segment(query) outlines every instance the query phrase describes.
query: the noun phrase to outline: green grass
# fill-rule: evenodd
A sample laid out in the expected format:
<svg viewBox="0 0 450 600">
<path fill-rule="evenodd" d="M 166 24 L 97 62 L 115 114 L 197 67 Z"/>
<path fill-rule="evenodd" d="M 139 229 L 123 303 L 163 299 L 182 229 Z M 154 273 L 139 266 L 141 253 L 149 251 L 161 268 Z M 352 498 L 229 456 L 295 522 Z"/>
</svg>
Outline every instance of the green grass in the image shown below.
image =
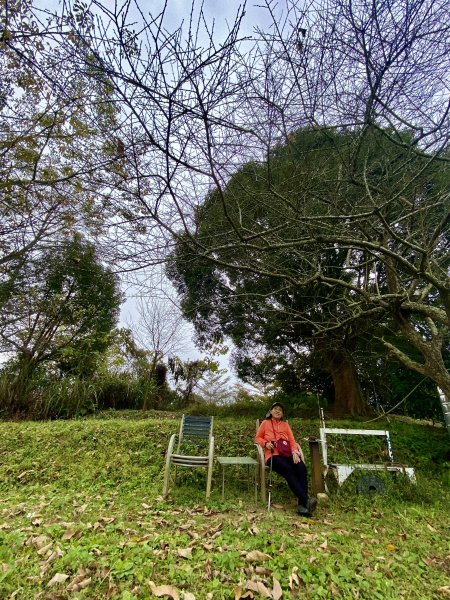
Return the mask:
<svg viewBox="0 0 450 600">
<path fill-rule="evenodd" d="M 178 430 L 179 420 L 175 414 L 127 412 L 122 415 L 111 413 L 84 420 L 37 423 L 0 423 L 0 598 L 106 599 L 154 598 L 155 586 L 175 586 L 181 599 L 229 598 L 264 597 L 264 589 L 275 590 L 279 581 L 284 598 L 444 598 L 450 578 L 448 455 L 450 442 L 444 429 L 393 421 L 373 427 L 390 429 L 395 459 L 417 468 L 417 487 L 399 478 L 386 481 L 386 494 L 370 496 L 357 495 L 355 478 L 331 496 L 327 505 L 319 508 L 314 519 L 302 520 L 295 515 L 293 500 L 283 480 L 274 477 L 274 510 L 268 515 L 265 507 L 255 503 L 252 490 L 247 487 L 245 473 L 228 468 L 225 500 L 221 500 L 220 473 L 216 466 L 211 500 L 204 502 L 205 472 L 183 472 L 167 501 L 162 500 L 163 459 L 170 435 Z M 251 418 L 215 419 L 216 454 L 251 454 L 255 423 Z M 344 457 L 380 451 L 359 440 L 348 439 L 343 449 L 336 443 L 331 450 Z M 318 433 L 318 422 L 292 419 L 290 423 L 299 438 Z M 62 581 L 49 585 L 57 573 Z M 361 426 L 346 421 L 343 426 Z"/>
</svg>

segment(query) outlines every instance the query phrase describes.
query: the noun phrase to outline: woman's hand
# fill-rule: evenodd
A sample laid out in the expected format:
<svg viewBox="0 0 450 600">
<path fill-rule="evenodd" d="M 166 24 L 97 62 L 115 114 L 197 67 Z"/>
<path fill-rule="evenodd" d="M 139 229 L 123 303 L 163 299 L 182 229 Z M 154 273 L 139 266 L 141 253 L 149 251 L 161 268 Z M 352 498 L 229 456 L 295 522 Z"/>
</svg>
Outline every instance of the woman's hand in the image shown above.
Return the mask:
<svg viewBox="0 0 450 600">
<path fill-rule="evenodd" d="M 265 447 L 271 451 L 272 451 L 276 448 L 275 447 L 272 443 L 272 441 L 271 443 L 270 441 L 265 443 Z"/>
<path fill-rule="evenodd" d="M 292 456 L 293 458 L 294 464 L 297 464 L 301 462 L 301 458 L 297 452 L 294 452 Z"/>
</svg>

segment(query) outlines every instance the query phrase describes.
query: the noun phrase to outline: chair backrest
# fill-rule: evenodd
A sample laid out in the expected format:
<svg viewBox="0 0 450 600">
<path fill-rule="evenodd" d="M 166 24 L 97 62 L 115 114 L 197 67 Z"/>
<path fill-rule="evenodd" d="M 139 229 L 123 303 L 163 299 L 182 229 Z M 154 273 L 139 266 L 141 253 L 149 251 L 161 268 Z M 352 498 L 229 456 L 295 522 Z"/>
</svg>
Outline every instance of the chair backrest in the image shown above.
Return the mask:
<svg viewBox="0 0 450 600">
<path fill-rule="evenodd" d="M 179 439 L 180 444 L 182 441 L 196 444 L 200 444 L 209 439 L 212 434 L 213 428 L 213 417 L 183 415 L 180 426 Z"/>
</svg>

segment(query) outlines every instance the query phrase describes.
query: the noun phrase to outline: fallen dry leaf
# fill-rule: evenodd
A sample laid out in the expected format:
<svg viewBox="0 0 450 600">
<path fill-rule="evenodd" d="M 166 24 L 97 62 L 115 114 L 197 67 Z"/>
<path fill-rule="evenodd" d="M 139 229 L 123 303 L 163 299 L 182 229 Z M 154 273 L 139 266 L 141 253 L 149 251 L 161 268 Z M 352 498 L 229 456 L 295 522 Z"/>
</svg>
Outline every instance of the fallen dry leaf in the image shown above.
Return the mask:
<svg viewBox="0 0 450 600">
<path fill-rule="evenodd" d="M 166 585 L 156 586 L 153 581 L 149 581 L 149 586 L 153 595 L 160 597 L 168 596 L 174 600 L 180 600 L 179 592 L 175 587 L 170 585 Z"/>
<path fill-rule="evenodd" d="M 18 480 L 20 480 L 26 475 L 30 473 L 34 473 L 34 470 L 28 470 L 24 471 L 20 474 L 17 477 Z"/>
<path fill-rule="evenodd" d="M 333 581 L 331 584 L 331 592 L 332 596 L 338 596 L 339 594 L 339 590 Z"/>
<path fill-rule="evenodd" d="M 394 552 L 396 551 L 396 547 L 392 544 L 390 544 L 390 543 L 386 545 L 386 549 L 390 552 Z"/>
<path fill-rule="evenodd" d="M 341 535 L 345 536 L 349 536 L 350 534 L 350 532 L 344 529 L 338 529 L 335 531 Z"/>
<path fill-rule="evenodd" d="M 300 581 L 299 577 L 297 573 L 298 571 L 298 567 L 293 567 L 291 575 L 289 577 L 289 582 L 288 586 L 292 591 L 294 589 L 294 585 L 298 586 L 300 585 Z"/>
<path fill-rule="evenodd" d="M 145 534 L 145 535 L 138 537 L 134 538 L 132 541 L 139 543 L 145 542 L 151 538 L 151 535 L 149 534 Z"/>
<path fill-rule="evenodd" d="M 450 586 L 442 586 L 437 589 L 437 592 L 441 595 L 446 597 L 450 597 Z"/>
<path fill-rule="evenodd" d="M 436 532 L 436 530 L 432 525 L 428 524 L 427 525 L 427 529 L 428 527 L 429 531 L 434 532 Z"/>
<path fill-rule="evenodd" d="M 270 555 L 263 553 L 257 550 L 249 552 L 248 552 L 245 557 L 248 562 L 263 562 L 273 559 Z"/>
<path fill-rule="evenodd" d="M 40 548 L 37 552 L 37 553 L 39 556 L 43 556 L 47 554 L 51 550 L 52 546 L 52 543 L 50 543 Z M 51 555 L 51 552 L 50 553 Z"/>
<path fill-rule="evenodd" d="M 262 575 L 270 575 L 272 574 L 272 570 L 265 567 L 259 566 L 258 566 L 254 568 L 254 572 L 257 574 Z"/>
<path fill-rule="evenodd" d="M 62 583 L 66 581 L 69 577 L 70 576 L 62 573 L 56 573 L 53 577 L 48 583 L 47 586 L 50 587 L 58 583 Z"/>
<path fill-rule="evenodd" d="M 35 536 L 31 536 L 25 541 L 25 545 L 37 547 L 39 549 L 45 546 L 49 543 L 50 539 L 48 536 L 42 534 L 42 535 Z"/>
<path fill-rule="evenodd" d="M 272 598 L 272 595 L 270 591 L 264 584 L 262 581 L 254 581 L 250 580 L 246 582 L 246 586 L 247 590 L 253 591 L 256 592 L 262 596 L 266 598 Z"/>
<path fill-rule="evenodd" d="M 192 557 L 192 547 L 187 547 L 189 548 L 182 549 L 178 549 L 177 551 L 177 555 L 183 558 L 187 559 Z"/>
<path fill-rule="evenodd" d="M 299 529 L 311 529 L 311 525 L 310 523 L 300 522 L 296 522 L 298 523 L 294 523 L 294 526 Z"/>
<path fill-rule="evenodd" d="M 273 578 L 273 585 L 272 596 L 273 600 L 279 600 L 283 597 L 283 592 L 280 584 L 278 580 L 274 577 Z"/>
<path fill-rule="evenodd" d="M 99 517 L 99 521 L 100 521 L 106 524 L 109 524 L 115 521 L 115 517 L 105 517 L 101 516 L 103 517 Z"/>
<path fill-rule="evenodd" d="M 234 600 L 236 600 L 253 599 L 254 597 L 253 593 L 250 590 L 244 591 L 241 586 L 236 586 L 233 591 L 234 593 Z M 207 594 L 206 598 L 208 599 L 206 600 L 213 600 L 213 594 Z"/>
<path fill-rule="evenodd" d="M 195 595 L 189 592 L 184 592 L 183 595 L 183 600 L 195 600 Z"/>
<path fill-rule="evenodd" d="M 43 568 L 45 565 L 50 566 L 50 563 L 54 561 L 57 558 L 62 557 L 64 553 L 63 552 L 59 546 L 57 546 L 55 550 L 54 550 L 48 555 L 47 555 L 46 559 L 42 564 L 41 562 Z"/>
<path fill-rule="evenodd" d="M 213 549 L 214 548 L 214 544 L 210 543 L 206 544 L 203 544 L 202 546 L 204 550 L 209 551 Z"/>
<path fill-rule="evenodd" d="M 76 535 L 77 535 L 78 531 L 73 529 L 67 529 L 62 536 L 61 540 L 69 540 Z"/>
<path fill-rule="evenodd" d="M 87 578 L 79 580 L 77 580 L 77 578 L 67 587 L 67 591 L 72 591 L 76 593 L 82 589 L 84 589 L 90 585 L 92 581 L 92 577 L 87 577 Z"/>
<path fill-rule="evenodd" d="M 309 542 L 316 540 L 318 537 L 318 535 L 316 534 L 304 534 L 304 535 L 301 540 L 302 543 Z"/>
</svg>

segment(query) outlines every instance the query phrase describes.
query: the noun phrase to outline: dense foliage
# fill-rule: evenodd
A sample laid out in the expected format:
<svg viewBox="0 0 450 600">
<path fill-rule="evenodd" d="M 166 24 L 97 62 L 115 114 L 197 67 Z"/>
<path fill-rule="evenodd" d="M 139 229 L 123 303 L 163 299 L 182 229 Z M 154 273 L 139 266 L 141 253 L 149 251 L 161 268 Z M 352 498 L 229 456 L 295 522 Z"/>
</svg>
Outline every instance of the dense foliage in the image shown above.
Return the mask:
<svg viewBox="0 0 450 600">
<path fill-rule="evenodd" d="M 225 189 L 213 191 L 196 212 L 195 232 L 180 237 L 168 272 L 182 298 L 184 314 L 195 326 L 200 344 L 208 345 L 229 335 L 238 349 L 234 357 L 241 377 L 256 380 L 278 379 L 288 393 L 297 385 L 327 392 L 339 412 L 363 413 L 366 407 L 360 382 L 365 378 L 366 399 L 374 396 L 366 390 L 374 384 L 366 377 L 374 360 L 386 362 L 387 344 L 398 349 L 412 360 L 420 363 L 420 352 L 402 331 L 395 313 L 400 307 L 380 306 L 381 299 L 388 298 L 397 286 L 416 285 L 416 294 L 421 295 L 425 283 L 413 283 L 401 256 L 405 254 L 412 261 L 413 248 L 401 248 L 403 239 L 414 238 L 416 244 L 427 243 L 428 230 L 423 227 L 422 207 L 430 222 L 437 223 L 445 217 L 446 207 L 437 201 L 448 185 L 448 172 L 434 155 L 422 156 L 407 149 L 407 134 L 393 143 L 390 132 L 374 128 L 352 133 L 333 129 L 303 129 L 289 137 L 289 143 L 275 146 L 264 163 L 249 162 L 233 176 Z M 332 236 L 336 228 L 342 229 L 341 236 L 351 236 L 358 227 L 366 241 L 390 245 L 390 253 L 398 253 L 398 263 L 384 261 L 378 250 L 355 250 L 343 237 L 337 243 L 322 243 L 318 238 Z M 402 223 L 389 242 L 379 224 L 397 219 Z M 433 296 L 423 302 L 432 310 L 443 305 L 439 299 Z M 436 340 L 437 348 L 444 356 L 448 354 L 445 336 Z M 417 206 L 415 215 L 402 219 L 405 204 Z M 367 223 L 355 224 L 363 214 Z M 399 283 L 392 282 L 394 270 Z M 334 387 L 329 394 L 330 376 Z"/>
</svg>

